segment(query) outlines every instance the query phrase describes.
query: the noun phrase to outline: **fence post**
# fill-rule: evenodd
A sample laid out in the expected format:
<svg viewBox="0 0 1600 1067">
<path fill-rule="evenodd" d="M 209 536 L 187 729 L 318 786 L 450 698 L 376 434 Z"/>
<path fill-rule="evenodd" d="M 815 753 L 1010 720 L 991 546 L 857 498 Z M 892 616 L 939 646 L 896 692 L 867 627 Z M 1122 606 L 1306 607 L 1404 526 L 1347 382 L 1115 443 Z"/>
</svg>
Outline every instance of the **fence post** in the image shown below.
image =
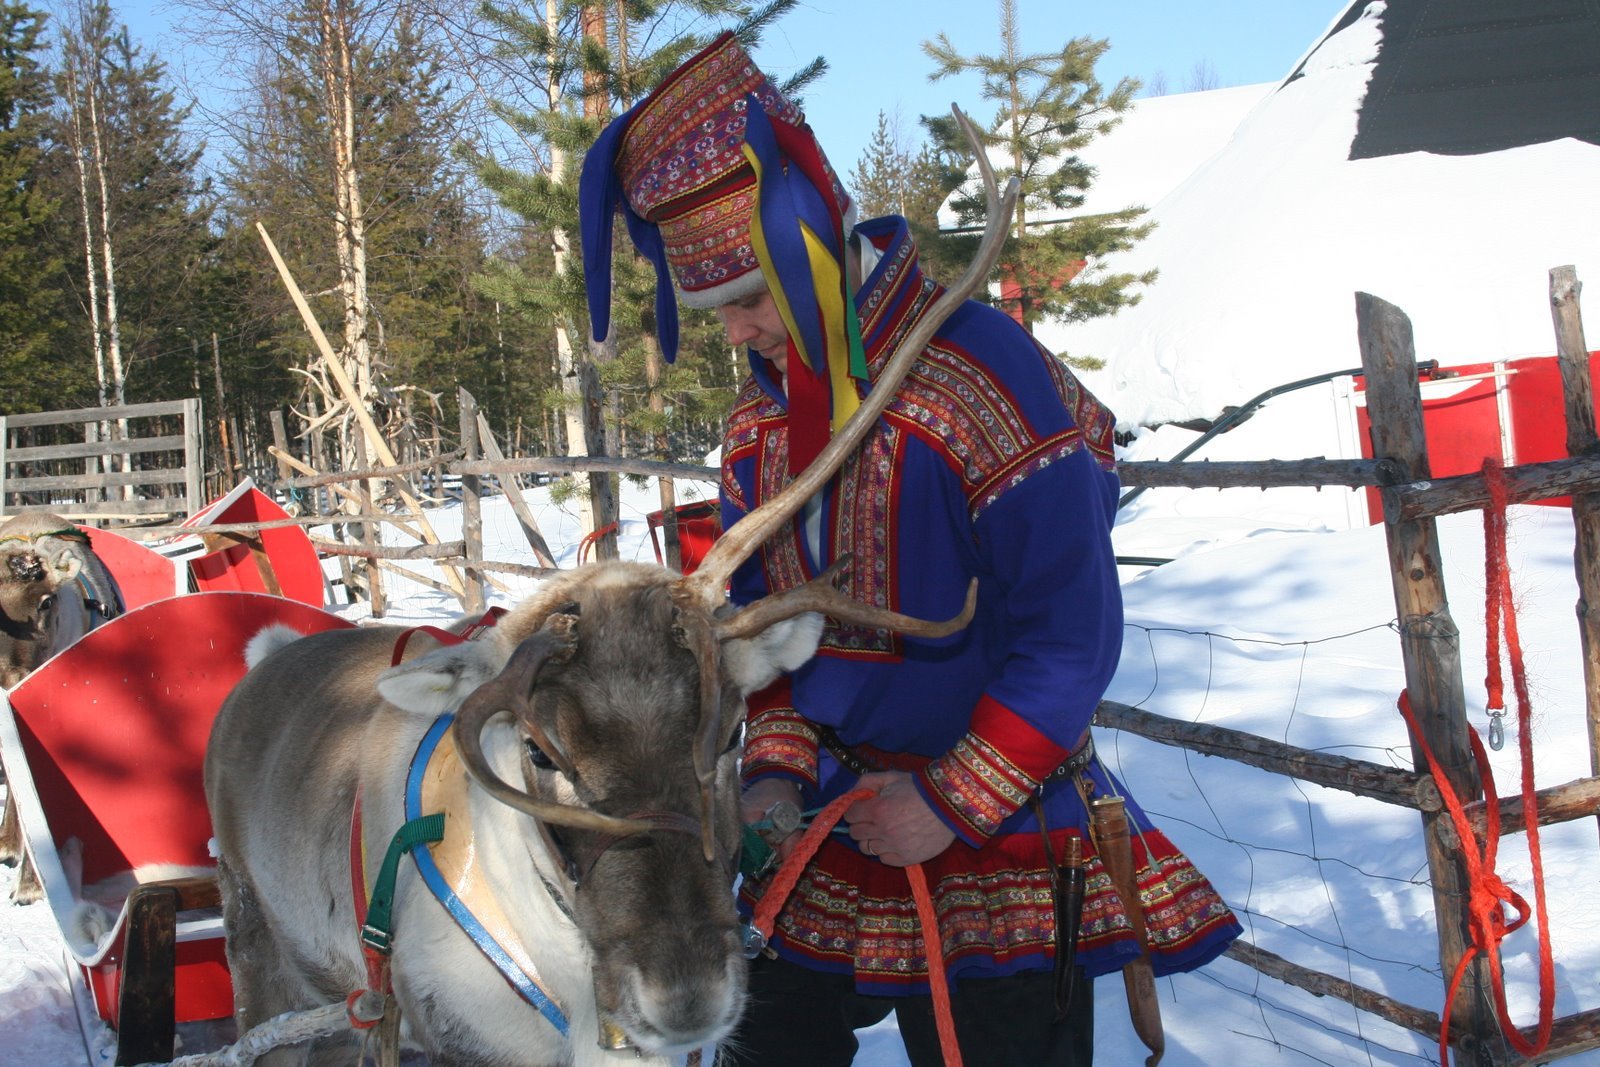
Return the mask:
<svg viewBox="0 0 1600 1067">
<path fill-rule="evenodd" d="M 584 361 L 579 369 L 580 387 L 585 435 L 590 457 L 607 455 L 604 413 L 604 394 L 597 369 L 592 361 Z M 588 477 L 591 507 L 597 533 L 618 522 L 618 507 L 611 474 L 599 470 L 591 471 Z M 612 530 L 597 537 L 594 546 L 596 560 L 617 559 L 619 555 L 617 530 Z"/>
<path fill-rule="evenodd" d="M 283 412 L 281 408 L 274 408 L 269 413 L 269 418 L 274 446 L 281 452 L 286 454 L 290 452 Z M 280 482 L 284 482 L 293 476 L 292 471 L 287 463 L 279 458 L 276 462 L 277 477 Z"/>
<path fill-rule="evenodd" d="M 1442 573 L 1439 541 L 1434 519 L 1392 521 L 1386 513 L 1385 529 L 1400 630 L 1406 689 L 1423 738 L 1413 740 L 1413 762 L 1421 774 L 1428 771 L 1419 741 L 1426 742 L 1463 803 L 1482 798 L 1482 787 L 1469 746 L 1458 630 L 1450 614 Z M 1412 326 L 1402 310 L 1372 295 L 1357 292 L 1356 305 L 1359 341 L 1366 380 L 1372 442 L 1384 485 L 1430 478 Z M 1469 881 L 1447 812 L 1423 813 L 1422 818 L 1433 893 L 1442 969 L 1448 980 L 1465 954 L 1469 943 L 1466 906 Z M 1498 1025 L 1492 1010 L 1487 962 L 1481 955 L 1472 964 L 1455 1002 L 1449 1030 L 1464 1064 L 1485 1067 L 1499 1063 Z"/>
<path fill-rule="evenodd" d="M 6 416 L 0 414 L 0 516 L 7 514 L 7 496 L 6 485 L 9 467 L 9 460 L 7 454 L 9 443 L 9 432 Z"/>
<path fill-rule="evenodd" d="M 183 418 L 185 445 L 185 470 L 186 514 L 192 514 L 206 503 L 203 484 L 204 468 L 202 441 L 203 425 L 201 421 L 201 404 L 198 397 L 183 400 Z"/>
<path fill-rule="evenodd" d="M 466 558 L 464 607 L 469 614 L 485 611 L 484 577 L 482 572 L 472 564 L 484 559 L 481 512 L 480 477 L 474 474 L 463 474 L 461 480 L 463 500 L 463 538 Z M 458 401 L 461 445 L 464 461 L 471 462 L 480 457 L 476 402 L 466 388 L 458 387 Z"/>
<path fill-rule="evenodd" d="M 1572 265 L 1553 267 L 1549 273 L 1551 303 L 1565 403 L 1568 455 L 1575 457 L 1595 454 L 1598 446 L 1589 353 L 1584 335 L 1580 306 L 1581 284 Z M 1585 685 L 1587 723 L 1591 761 L 1591 775 L 1600 775 L 1600 492 L 1574 493 L 1571 505 L 1575 530 L 1574 560 L 1579 591 L 1576 609 L 1579 625 Z M 1590 605 L 1597 605 L 1597 610 L 1591 614 Z"/>
</svg>

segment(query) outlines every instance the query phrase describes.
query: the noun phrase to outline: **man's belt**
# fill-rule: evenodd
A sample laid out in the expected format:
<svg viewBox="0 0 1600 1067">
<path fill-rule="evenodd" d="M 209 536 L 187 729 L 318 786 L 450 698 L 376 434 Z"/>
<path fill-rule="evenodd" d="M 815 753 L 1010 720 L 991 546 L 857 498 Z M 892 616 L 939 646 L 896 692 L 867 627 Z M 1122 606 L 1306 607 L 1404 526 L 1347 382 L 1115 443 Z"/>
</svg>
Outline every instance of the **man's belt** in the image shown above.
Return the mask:
<svg viewBox="0 0 1600 1067">
<path fill-rule="evenodd" d="M 879 751 L 863 752 L 861 746 L 850 746 L 843 742 L 832 727 L 818 724 L 819 743 L 843 766 L 859 776 L 878 771 L 908 769 L 903 766 L 893 766 L 894 763 L 905 763 L 909 758 Z M 1082 771 L 1095 756 L 1091 733 L 1086 729 L 1084 735 L 1061 763 L 1042 778 L 1041 785 L 1068 779 Z M 930 761 L 925 757 L 914 757 L 922 764 Z"/>
</svg>

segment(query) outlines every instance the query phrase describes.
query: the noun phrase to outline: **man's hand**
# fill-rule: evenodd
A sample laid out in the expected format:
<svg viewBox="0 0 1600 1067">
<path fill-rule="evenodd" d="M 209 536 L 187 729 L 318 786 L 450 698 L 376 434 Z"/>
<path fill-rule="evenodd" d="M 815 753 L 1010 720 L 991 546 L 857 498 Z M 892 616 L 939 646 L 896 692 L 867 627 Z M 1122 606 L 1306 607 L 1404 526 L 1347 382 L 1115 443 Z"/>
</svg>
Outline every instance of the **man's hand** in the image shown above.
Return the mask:
<svg viewBox="0 0 1600 1067">
<path fill-rule="evenodd" d="M 955 839 L 955 833 L 940 820 L 919 793 L 909 773 L 891 771 L 870 773 L 859 778 L 859 787 L 878 790 L 874 797 L 858 801 L 848 809 L 845 816 L 850 825 L 850 836 L 857 841 L 864 852 L 891 866 L 904 867 L 923 862 L 943 852 Z"/>
<path fill-rule="evenodd" d="M 761 822 L 767 818 L 767 813 L 776 803 L 785 802 L 792 804 L 798 813 L 804 810 L 800 786 L 795 781 L 779 778 L 765 778 L 745 788 L 741 795 L 741 821 L 747 825 Z M 780 861 L 785 859 L 798 842 L 798 831 L 792 831 L 780 837 L 771 830 L 763 830 L 762 835 L 775 850 Z"/>
</svg>

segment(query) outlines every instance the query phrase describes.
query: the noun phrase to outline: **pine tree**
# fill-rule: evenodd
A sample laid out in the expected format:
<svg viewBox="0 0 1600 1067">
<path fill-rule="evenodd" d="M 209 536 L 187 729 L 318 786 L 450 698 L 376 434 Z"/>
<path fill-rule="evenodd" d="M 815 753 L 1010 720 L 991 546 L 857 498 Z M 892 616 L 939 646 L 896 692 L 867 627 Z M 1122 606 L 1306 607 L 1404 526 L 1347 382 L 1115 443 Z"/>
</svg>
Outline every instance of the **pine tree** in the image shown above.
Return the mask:
<svg viewBox="0 0 1600 1067">
<path fill-rule="evenodd" d="M 61 306 L 58 291 L 60 260 L 51 258 L 46 237 L 59 218 L 61 206 L 41 184 L 46 113 L 51 98 L 49 76 L 39 59 L 44 14 L 20 4 L 0 3 L 0 380 L 6 381 L 0 412 L 10 413 L 63 407 L 83 398 L 84 379 L 73 377 L 72 368 L 60 359 L 57 333 Z"/>
<path fill-rule="evenodd" d="M 1137 206 L 1090 216 L 1066 214 L 1082 206 L 1095 172 L 1074 154 L 1113 128 L 1131 104 L 1139 83 L 1126 77 L 1108 91 L 1095 76 L 1095 64 L 1109 47 L 1107 41 L 1075 37 L 1057 52 L 1023 53 L 1014 0 L 1000 0 L 1002 51 L 997 55 L 962 56 L 944 34 L 923 46 L 936 65 L 932 81 L 971 70 L 981 75 L 984 98 L 999 101 L 998 111 L 987 127 L 988 144 L 997 150 L 997 176 L 1003 181 L 1015 174 L 1023 185 L 1013 228 L 1001 258 L 1002 278 L 1017 287 L 1015 310 L 1028 328 L 1044 317 L 1078 321 L 1110 313 L 1139 299 L 1134 287 L 1152 283 L 1155 273 L 1109 273 L 1099 264 L 1106 255 L 1129 248 L 1149 233 L 1153 224 L 1140 221 L 1146 210 Z M 963 226 L 981 222 L 982 198 L 970 195 L 958 197 L 953 205 Z M 950 123 L 933 123 L 936 141 L 949 149 L 953 138 Z"/>
</svg>

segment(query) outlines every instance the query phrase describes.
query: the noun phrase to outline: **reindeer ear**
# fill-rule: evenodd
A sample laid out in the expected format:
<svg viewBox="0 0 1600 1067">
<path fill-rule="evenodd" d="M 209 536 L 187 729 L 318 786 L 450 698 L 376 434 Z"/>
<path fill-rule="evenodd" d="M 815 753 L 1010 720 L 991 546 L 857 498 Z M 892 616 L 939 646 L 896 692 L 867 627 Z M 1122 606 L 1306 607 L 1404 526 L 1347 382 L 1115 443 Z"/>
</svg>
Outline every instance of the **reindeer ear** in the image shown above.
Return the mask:
<svg viewBox="0 0 1600 1067">
<path fill-rule="evenodd" d="M 793 670 L 808 661 L 815 653 L 823 627 L 823 616 L 808 612 L 783 620 L 748 638 L 729 639 L 723 643 L 721 658 L 728 679 L 744 696 L 768 685 L 781 673 Z"/>
<path fill-rule="evenodd" d="M 430 715 L 452 712 L 475 690 L 498 675 L 507 662 L 507 650 L 496 640 L 473 640 L 438 648 L 418 658 L 388 669 L 377 677 L 377 690 L 386 700 L 406 711 Z"/>
<path fill-rule="evenodd" d="M 78 577 L 83 567 L 83 559 L 77 555 L 70 553 L 63 553 L 58 555 L 51 560 L 51 568 L 55 579 L 58 585 L 65 585 Z"/>
</svg>

